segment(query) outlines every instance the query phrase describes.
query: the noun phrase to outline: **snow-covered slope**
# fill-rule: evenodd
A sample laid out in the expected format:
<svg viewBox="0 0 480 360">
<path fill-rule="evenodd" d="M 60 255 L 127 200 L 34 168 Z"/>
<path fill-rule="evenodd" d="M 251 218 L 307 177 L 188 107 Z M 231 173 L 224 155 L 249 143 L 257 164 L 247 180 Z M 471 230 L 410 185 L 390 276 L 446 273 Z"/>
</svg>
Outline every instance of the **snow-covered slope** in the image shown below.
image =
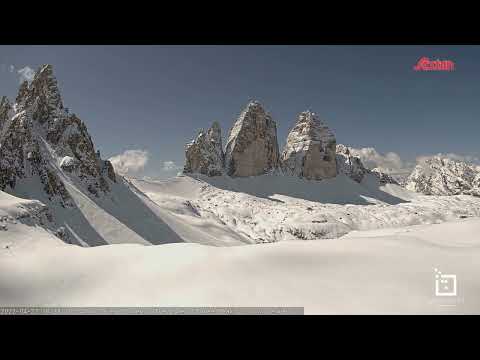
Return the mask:
<svg viewBox="0 0 480 360">
<path fill-rule="evenodd" d="M 398 313 L 421 314 L 452 313 L 480 314 L 480 290 L 478 283 L 480 248 L 480 220 L 467 219 L 451 223 L 413 226 L 409 228 L 355 232 L 336 240 L 314 241 L 287 241 L 271 244 L 228 247 L 215 247 L 196 244 L 171 244 L 149 247 L 131 244 L 86 248 L 63 244 L 55 247 L 43 247 L 35 251 L 20 248 L 0 249 L 0 306 L 268 306 L 304 306 L 306 314 L 333 314 Z M 458 277 L 458 296 L 454 298 L 440 298 L 435 296 L 435 268 Z"/>
<path fill-rule="evenodd" d="M 48 208 L 38 200 L 30 200 L 18 198 L 1 191 L 0 192 L 0 249 L 12 249 L 22 247 L 33 249 L 40 247 L 63 244 L 62 238 L 63 232 L 63 228 L 56 228 L 56 224 L 52 220 L 52 215 Z"/>
<path fill-rule="evenodd" d="M 480 216 L 480 199 L 471 196 L 437 197 L 424 196 L 407 190 L 395 184 L 382 184 L 373 174 L 367 174 L 360 184 L 343 175 L 317 182 L 288 176 L 268 175 L 243 178 L 195 176 L 180 176 L 174 179 L 159 182 L 131 180 L 163 209 L 173 213 L 178 212 L 181 204 L 188 204 L 182 214 L 172 214 L 183 227 L 188 227 L 193 231 L 206 230 L 206 233 L 212 234 L 213 229 L 222 235 L 213 235 L 218 239 L 214 244 L 222 245 L 225 239 L 234 234 L 242 243 L 255 243 L 274 242 L 282 240 L 307 240 L 337 238 L 352 231 L 437 223 L 469 217 Z M 171 227 L 180 228 L 179 224 Z M 194 216 L 190 210 L 194 208 Z"/>
<path fill-rule="evenodd" d="M 157 205 L 156 212 L 184 241 L 216 246 L 220 246 L 243 245 L 255 242 L 236 229 L 229 226 L 213 213 L 201 210 L 195 200 L 202 195 L 205 189 L 205 184 L 198 181 L 188 176 L 181 176 L 175 178 L 163 181 L 149 181 L 134 179 L 130 180 L 139 188 Z"/>
<path fill-rule="evenodd" d="M 158 206 L 127 181 L 120 178 L 120 182 L 113 184 L 111 192 L 106 196 L 99 199 L 90 196 L 70 182 L 64 182 L 66 190 L 71 198 L 72 206 L 67 208 L 48 201 L 39 184 L 34 181 L 21 183 L 16 189 L 16 195 L 28 198 L 35 198 L 41 201 L 29 200 L 34 204 L 42 207 L 49 216 L 50 223 L 43 222 L 38 224 L 48 229 L 57 229 L 56 234 L 61 236 L 68 243 L 84 246 L 93 246 L 122 243 L 137 243 L 147 245 L 184 241 L 162 219 L 158 211 Z M 0 192 L 6 196 L 10 195 Z"/>
</svg>

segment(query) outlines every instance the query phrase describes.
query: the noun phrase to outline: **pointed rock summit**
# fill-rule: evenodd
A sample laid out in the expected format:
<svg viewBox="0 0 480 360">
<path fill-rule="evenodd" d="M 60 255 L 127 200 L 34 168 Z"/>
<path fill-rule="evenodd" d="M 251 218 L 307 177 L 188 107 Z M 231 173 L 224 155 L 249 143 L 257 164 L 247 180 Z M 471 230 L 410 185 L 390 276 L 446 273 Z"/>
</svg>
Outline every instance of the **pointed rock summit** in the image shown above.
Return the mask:
<svg viewBox="0 0 480 360">
<path fill-rule="evenodd" d="M 258 101 L 251 101 L 240 115 L 230 131 L 226 146 L 225 157 L 225 166 L 227 174 L 231 176 L 241 177 L 261 175 L 269 172 L 277 168 L 279 164 L 279 155 L 276 124 L 270 115 L 266 112 Z"/>
<path fill-rule="evenodd" d="M 288 135 L 286 144 L 281 158 L 282 168 L 286 174 L 293 175 L 311 180 L 320 180 L 334 177 L 337 175 L 336 164 L 336 140 L 334 135 L 327 125 L 318 118 L 314 112 L 306 111 L 299 114 L 298 119 L 295 125 Z"/>
<path fill-rule="evenodd" d="M 0 106 L 0 120 L 3 124 L 0 134 L 0 190 L 4 190 L 7 186 L 14 189 L 18 183 L 26 179 L 38 179 L 49 200 L 59 201 L 62 206 L 70 206 L 70 197 L 61 179 L 64 176 L 71 176 L 73 180 L 83 186 L 91 194 L 95 196 L 111 191 L 107 179 L 115 183 L 115 175 L 109 162 L 100 159 L 96 154 L 93 143 L 85 125 L 76 115 L 70 113 L 64 108 L 59 89 L 51 65 L 43 65 L 39 69 L 30 83 L 24 81 L 21 85 L 12 111 L 4 111 L 8 107 L 3 99 Z M 60 169 L 64 170 L 63 174 L 59 174 Z"/>
<path fill-rule="evenodd" d="M 201 130 L 196 138 L 191 143 L 187 144 L 185 153 L 186 159 L 186 163 L 184 167 L 184 173 L 197 173 L 209 176 L 217 176 L 222 175 L 224 166 L 224 155 L 222 145 L 221 131 L 219 123 L 215 121 L 207 132 Z"/>
<path fill-rule="evenodd" d="M 33 79 L 30 84 L 26 81 L 22 83 L 16 100 L 17 106 L 16 110 L 17 112 L 28 109 L 32 112 L 32 117 L 36 120 L 43 122 L 50 117 L 57 116 L 62 116 L 64 112 L 63 104 L 58 86 L 57 81 L 53 73 L 53 69 L 51 65 L 43 65 L 35 74 Z"/>
</svg>

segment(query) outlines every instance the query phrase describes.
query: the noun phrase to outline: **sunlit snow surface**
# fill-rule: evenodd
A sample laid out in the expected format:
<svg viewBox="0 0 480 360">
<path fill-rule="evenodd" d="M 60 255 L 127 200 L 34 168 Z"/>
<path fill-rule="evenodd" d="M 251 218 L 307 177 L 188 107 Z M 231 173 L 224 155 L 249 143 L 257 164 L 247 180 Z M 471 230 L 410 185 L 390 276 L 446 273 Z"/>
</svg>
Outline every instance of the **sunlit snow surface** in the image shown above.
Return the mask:
<svg viewBox="0 0 480 360">
<path fill-rule="evenodd" d="M 134 184 L 162 208 L 167 208 L 177 220 L 183 216 L 181 223 L 202 224 L 207 220 L 211 229 L 222 230 L 239 236 L 242 241 L 249 243 L 274 242 L 284 240 L 309 240 L 338 238 L 354 230 L 365 230 L 438 223 L 476 216 L 480 216 L 480 198 L 469 196 L 425 196 L 410 192 L 397 185 L 389 184 L 381 186 L 373 175 L 366 175 L 361 185 L 340 174 L 337 178 L 320 181 L 310 181 L 288 176 L 272 176 L 266 175 L 248 178 L 210 177 L 200 176 L 196 178 L 185 176 L 158 182 L 135 180 Z M 179 205 L 187 203 L 183 210 Z M 197 242 L 191 238 L 187 241 Z M 221 241 L 216 245 L 222 245 Z"/>
<path fill-rule="evenodd" d="M 0 305 L 43 306 L 302 306 L 309 313 L 480 313 L 480 218 L 480 199 L 469 196 L 438 197 L 418 195 L 394 185 L 381 186 L 371 178 L 359 185 L 343 177 L 320 182 L 309 182 L 294 178 L 269 176 L 250 178 L 194 178 L 184 176 L 161 182 L 131 180 L 137 195 L 183 242 L 148 247 L 138 244 L 120 244 L 87 248 L 65 244 L 38 225 L 15 219 L 17 212 L 27 212 L 39 202 L 22 200 L 1 192 L 0 201 L 1 224 L 7 224 L 7 230 L 0 230 Z M 435 296 L 435 268 L 457 276 L 458 296 L 446 298 Z M 131 213 L 121 224 L 127 224 L 136 218 Z M 121 212 L 128 213 L 128 207 L 118 202 Z M 140 237 L 131 224 L 129 229 Z"/>
</svg>

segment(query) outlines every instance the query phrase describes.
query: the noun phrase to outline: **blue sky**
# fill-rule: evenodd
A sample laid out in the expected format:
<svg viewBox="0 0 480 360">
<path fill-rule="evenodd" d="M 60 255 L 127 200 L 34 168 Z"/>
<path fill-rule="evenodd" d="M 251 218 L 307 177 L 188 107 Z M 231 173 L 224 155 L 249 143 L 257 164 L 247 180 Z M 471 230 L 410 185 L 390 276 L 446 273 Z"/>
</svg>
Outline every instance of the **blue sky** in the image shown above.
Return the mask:
<svg viewBox="0 0 480 360">
<path fill-rule="evenodd" d="M 479 157 L 480 109 L 480 46 L 0 46 L 0 94 L 14 98 L 19 84 L 20 70 L 26 67 L 34 69 L 45 63 L 53 64 L 65 105 L 85 122 L 97 147 L 106 158 L 131 150 L 141 150 L 149 156 L 141 175 L 164 176 L 177 171 L 170 161 L 182 167 L 184 160 L 184 145 L 193 138 L 200 128 L 207 127 L 215 120 L 219 121 L 225 136 L 240 112 L 250 99 L 260 100 L 276 121 L 281 148 L 299 112 L 308 109 L 315 111 L 335 132 L 337 141 L 357 148 L 372 147 L 382 153 L 393 152 L 409 162 L 417 157 L 441 152 Z M 421 56 L 451 60 L 456 63 L 456 72 L 415 72 L 411 69 Z M 165 161 L 170 170 L 163 170 Z"/>
</svg>

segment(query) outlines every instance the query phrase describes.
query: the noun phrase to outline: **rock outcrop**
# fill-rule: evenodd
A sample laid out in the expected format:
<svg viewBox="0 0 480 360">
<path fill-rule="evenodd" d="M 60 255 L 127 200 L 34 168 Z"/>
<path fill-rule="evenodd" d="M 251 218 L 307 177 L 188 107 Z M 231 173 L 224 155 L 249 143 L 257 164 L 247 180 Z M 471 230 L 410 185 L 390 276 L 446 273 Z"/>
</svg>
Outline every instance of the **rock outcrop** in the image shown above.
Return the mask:
<svg viewBox="0 0 480 360">
<path fill-rule="evenodd" d="M 390 184 L 401 185 L 399 181 L 391 175 L 384 172 L 380 169 L 379 168 L 375 168 L 373 169 L 368 171 L 372 174 L 376 176 L 381 185 Z"/>
<path fill-rule="evenodd" d="M 344 174 L 360 184 L 364 177 L 369 171 L 363 165 L 360 158 L 352 153 L 348 147 L 342 144 L 338 144 L 336 147 L 336 158 L 337 174 Z"/>
<path fill-rule="evenodd" d="M 262 175 L 278 168 L 279 162 L 279 155 L 276 124 L 270 115 L 265 111 L 260 103 L 256 101 L 251 101 L 239 116 L 239 117 L 230 131 L 226 146 L 225 157 L 225 166 L 227 175 L 241 177 Z"/>
<path fill-rule="evenodd" d="M 462 194 L 469 195 L 480 196 L 480 167 L 462 162 L 439 156 L 435 156 L 424 161 L 416 166 L 406 181 L 405 187 L 409 190 L 419 192 L 428 195 L 458 195 Z"/>
<path fill-rule="evenodd" d="M 224 155 L 222 145 L 221 131 L 219 123 L 215 121 L 207 132 L 201 130 L 196 138 L 191 143 L 187 144 L 185 153 L 186 159 L 186 163 L 184 167 L 184 173 L 197 173 L 209 176 L 218 176 L 223 174 L 224 164 Z"/>
<path fill-rule="evenodd" d="M 296 176 L 311 180 L 320 180 L 334 177 L 337 175 L 336 164 L 336 140 L 334 135 L 324 122 L 319 119 L 315 114 L 309 111 L 305 111 L 300 114 L 295 125 L 288 135 L 286 145 L 281 157 L 282 170 L 287 174 Z"/>
<path fill-rule="evenodd" d="M 286 145 L 280 157 L 278 150 L 276 124 L 258 101 L 251 101 L 242 112 L 230 131 L 225 151 L 222 151 L 221 129 L 216 121 L 208 131 L 201 130 L 196 138 L 187 145 L 185 153 L 186 161 L 183 172 L 187 174 L 192 173 L 197 173 L 209 176 L 218 176 L 224 174 L 234 177 L 242 177 L 262 175 L 281 168 L 284 174 L 296 176 L 310 180 L 320 180 L 334 177 L 338 174 L 344 174 L 360 184 L 367 173 L 377 177 L 381 184 L 399 184 L 393 177 L 382 172 L 378 169 L 370 170 L 364 167 L 360 158 L 348 147 L 342 144 L 336 145 L 335 136 L 325 123 L 318 118 L 313 112 L 307 111 L 300 113 L 296 123 L 288 135 Z"/>
<path fill-rule="evenodd" d="M 111 190 L 107 180 L 115 181 L 114 173 L 110 170 L 111 164 L 98 158 L 93 143 L 85 125 L 75 114 L 70 114 L 63 104 L 55 77 L 51 65 L 43 65 L 36 73 L 31 83 L 23 82 L 20 87 L 15 103 L 11 110 L 7 110 L 8 116 L 4 117 L 7 102 L 2 99 L 0 111 L 3 128 L 0 133 L 0 190 L 4 190 L 7 186 L 14 189 L 19 181 L 36 178 L 40 181 L 50 201 L 57 201 L 63 206 L 71 206 L 70 197 L 61 179 L 59 168 L 65 170 L 61 176 L 70 176 L 77 183 L 84 187 L 91 195 L 98 196 Z M 109 176 L 104 176 L 105 171 Z"/>
<path fill-rule="evenodd" d="M 377 168 L 369 169 L 364 166 L 359 156 L 354 153 L 350 148 L 340 143 L 336 148 L 337 174 L 344 174 L 360 184 L 364 178 L 368 173 L 376 177 L 381 185 L 390 184 L 400 185 L 393 177 Z"/>
</svg>

